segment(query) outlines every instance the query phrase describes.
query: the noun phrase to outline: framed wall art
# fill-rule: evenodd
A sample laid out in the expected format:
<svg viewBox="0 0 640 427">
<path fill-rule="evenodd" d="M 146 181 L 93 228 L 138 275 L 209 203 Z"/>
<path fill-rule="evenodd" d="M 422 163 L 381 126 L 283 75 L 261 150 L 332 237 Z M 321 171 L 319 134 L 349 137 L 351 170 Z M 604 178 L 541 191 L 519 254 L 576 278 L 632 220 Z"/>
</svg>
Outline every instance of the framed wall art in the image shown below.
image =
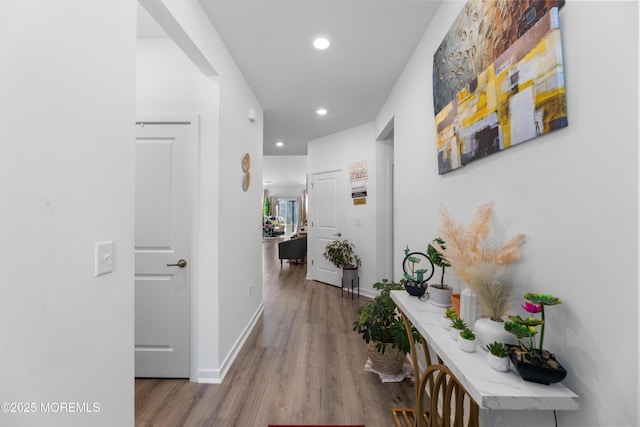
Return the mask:
<svg viewBox="0 0 640 427">
<path fill-rule="evenodd" d="M 564 5 L 564 0 L 505 0 L 487 1 L 471 0 L 466 4 L 434 55 L 433 74 L 433 86 L 439 174 L 443 174 L 510 147 L 567 126 L 565 86 L 558 9 Z"/>
</svg>

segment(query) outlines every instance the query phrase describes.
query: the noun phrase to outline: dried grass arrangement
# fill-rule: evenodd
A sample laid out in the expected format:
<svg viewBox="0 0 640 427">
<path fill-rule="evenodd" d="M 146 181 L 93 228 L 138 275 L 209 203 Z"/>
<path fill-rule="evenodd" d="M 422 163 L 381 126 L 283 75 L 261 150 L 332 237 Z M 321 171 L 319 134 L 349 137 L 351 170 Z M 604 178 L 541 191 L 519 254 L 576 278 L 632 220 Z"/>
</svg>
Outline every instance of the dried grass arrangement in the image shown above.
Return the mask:
<svg viewBox="0 0 640 427">
<path fill-rule="evenodd" d="M 469 227 L 465 229 L 462 225 L 457 224 L 446 211 L 442 213 L 442 224 L 440 232 L 446 244 L 446 249 L 434 242 L 434 247 L 445 257 L 454 269 L 459 279 L 466 283 L 476 294 L 480 300 L 483 314 L 498 322 L 510 307 L 512 286 L 507 277 L 508 268 L 521 257 L 520 248 L 525 241 L 525 236 L 521 234 L 516 235 L 504 245 L 491 245 L 487 238 L 490 230 L 493 211 L 493 203 L 487 203 L 479 208 Z"/>
</svg>

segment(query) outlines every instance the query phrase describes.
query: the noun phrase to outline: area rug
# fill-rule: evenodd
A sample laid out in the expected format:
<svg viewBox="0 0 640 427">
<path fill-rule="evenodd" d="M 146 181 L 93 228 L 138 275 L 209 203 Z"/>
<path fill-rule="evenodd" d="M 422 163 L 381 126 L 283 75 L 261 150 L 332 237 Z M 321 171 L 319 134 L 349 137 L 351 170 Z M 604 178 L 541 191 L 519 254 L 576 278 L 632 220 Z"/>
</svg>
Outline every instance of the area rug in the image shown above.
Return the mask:
<svg viewBox="0 0 640 427">
<path fill-rule="evenodd" d="M 366 427 L 363 425 L 313 425 L 275 425 L 269 424 L 269 426 L 267 427 Z"/>
</svg>

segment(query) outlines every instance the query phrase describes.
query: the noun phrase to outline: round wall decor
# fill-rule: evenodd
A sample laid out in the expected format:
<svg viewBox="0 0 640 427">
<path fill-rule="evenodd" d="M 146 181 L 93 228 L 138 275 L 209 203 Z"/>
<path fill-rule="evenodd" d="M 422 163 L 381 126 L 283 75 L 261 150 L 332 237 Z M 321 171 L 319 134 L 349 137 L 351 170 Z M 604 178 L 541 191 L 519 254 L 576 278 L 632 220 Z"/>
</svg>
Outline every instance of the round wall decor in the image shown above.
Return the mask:
<svg viewBox="0 0 640 427">
<path fill-rule="evenodd" d="M 250 154 L 246 152 L 242 159 L 242 169 L 244 173 L 242 185 L 243 191 L 247 191 L 250 185 L 250 173 L 249 171 L 251 163 Z"/>
</svg>

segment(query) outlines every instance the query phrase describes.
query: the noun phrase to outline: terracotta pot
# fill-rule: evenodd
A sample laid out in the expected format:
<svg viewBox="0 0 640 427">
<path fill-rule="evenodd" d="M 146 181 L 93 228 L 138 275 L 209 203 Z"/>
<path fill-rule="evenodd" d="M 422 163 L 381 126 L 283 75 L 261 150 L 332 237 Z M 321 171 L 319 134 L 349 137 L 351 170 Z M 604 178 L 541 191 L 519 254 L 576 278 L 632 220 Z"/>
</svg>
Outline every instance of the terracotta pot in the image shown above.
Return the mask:
<svg viewBox="0 0 640 427">
<path fill-rule="evenodd" d="M 460 316 L 460 294 L 453 294 L 451 297 L 453 307 L 455 311 L 457 316 Z"/>
</svg>

